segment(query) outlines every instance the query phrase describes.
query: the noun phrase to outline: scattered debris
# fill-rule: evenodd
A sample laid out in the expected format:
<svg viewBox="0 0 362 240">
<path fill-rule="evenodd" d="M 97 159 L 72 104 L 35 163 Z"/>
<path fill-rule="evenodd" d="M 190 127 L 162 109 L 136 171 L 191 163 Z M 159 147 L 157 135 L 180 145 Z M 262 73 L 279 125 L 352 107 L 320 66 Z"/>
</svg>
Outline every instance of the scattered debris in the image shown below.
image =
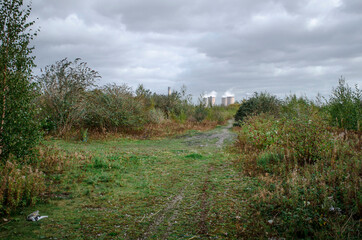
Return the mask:
<svg viewBox="0 0 362 240">
<path fill-rule="evenodd" d="M 27 221 L 38 221 L 44 218 L 46 218 L 49 216 L 41 216 L 39 215 L 39 211 L 36 211 L 32 213 L 27 216 Z"/>
</svg>

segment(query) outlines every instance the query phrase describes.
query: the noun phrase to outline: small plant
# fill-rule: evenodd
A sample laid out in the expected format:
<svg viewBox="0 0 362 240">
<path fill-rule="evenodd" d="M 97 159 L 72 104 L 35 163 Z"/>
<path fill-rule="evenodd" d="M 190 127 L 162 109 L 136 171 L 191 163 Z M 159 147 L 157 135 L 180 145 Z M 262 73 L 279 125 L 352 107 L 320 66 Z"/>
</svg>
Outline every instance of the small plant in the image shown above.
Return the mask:
<svg viewBox="0 0 362 240">
<path fill-rule="evenodd" d="M 83 142 L 87 142 L 88 138 L 88 128 L 84 129 L 82 127 L 80 131 L 81 137 L 81 141 Z"/>
<path fill-rule="evenodd" d="M 109 165 L 104 158 L 96 157 L 93 158 L 93 163 L 92 167 L 98 169 L 103 169 L 101 168 L 105 169 L 109 168 Z"/>
<path fill-rule="evenodd" d="M 273 173 L 275 168 L 278 168 L 284 157 L 284 155 L 280 153 L 279 153 L 266 152 L 261 154 L 257 157 L 256 162 L 257 166 L 264 172 L 271 173 Z"/>
</svg>

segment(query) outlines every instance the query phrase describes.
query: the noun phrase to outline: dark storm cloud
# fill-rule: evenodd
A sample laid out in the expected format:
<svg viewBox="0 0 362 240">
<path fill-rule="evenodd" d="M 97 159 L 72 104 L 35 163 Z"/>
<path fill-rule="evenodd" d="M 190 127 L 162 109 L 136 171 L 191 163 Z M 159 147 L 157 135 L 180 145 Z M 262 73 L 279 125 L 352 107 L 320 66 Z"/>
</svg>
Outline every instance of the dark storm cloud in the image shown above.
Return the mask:
<svg viewBox="0 0 362 240">
<path fill-rule="evenodd" d="M 103 76 L 101 84 L 110 82 L 127 83 L 134 87 L 141 83 L 153 91 L 166 92 L 167 86 L 178 88 L 185 84 L 196 99 L 202 93 L 218 92 L 220 98 L 226 90 L 235 94 L 238 100 L 255 91 L 269 91 L 280 96 L 291 93 L 306 94 L 313 97 L 318 93 L 327 94 L 336 83 L 339 76 L 344 75 L 350 84 L 361 84 L 362 44 L 362 2 L 358 0 L 301 0 L 297 1 L 283 0 L 267 0 L 263 1 L 243 0 L 196 0 L 102 0 L 55 1 L 33 0 L 33 18 L 38 17 L 37 25 L 41 27 L 41 31 L 35 42 L 38 67 L 43 67 L 65 57 L 73 58 L 80 57 Z"/>
</svg>

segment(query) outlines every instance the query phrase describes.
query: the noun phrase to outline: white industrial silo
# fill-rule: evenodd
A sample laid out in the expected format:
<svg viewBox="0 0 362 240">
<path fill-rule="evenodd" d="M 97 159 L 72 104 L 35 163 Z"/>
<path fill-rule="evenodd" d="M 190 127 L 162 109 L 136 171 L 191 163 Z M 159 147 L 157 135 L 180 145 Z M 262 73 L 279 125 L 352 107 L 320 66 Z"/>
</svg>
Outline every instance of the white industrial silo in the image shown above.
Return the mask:
<svg viewBox="0 0 362 240">
<path fill-rule="evenodd" d="M 226 97 L 222 97 L 222 101 L 221 105 L 223 106 L 227 106 L 227 98 Z"/>
<path fill-rule="evenodd" d="M 208 105 L 211 107 L 215 105 L 215 101 L 216 101 L 215 97 L 211 96 L 208 98 Z"/>
<path fill-rule="evenodd" d="M 231 96 L 227 97 L 227 106 L 235 103 L 235 97 Z"/>
</svg>

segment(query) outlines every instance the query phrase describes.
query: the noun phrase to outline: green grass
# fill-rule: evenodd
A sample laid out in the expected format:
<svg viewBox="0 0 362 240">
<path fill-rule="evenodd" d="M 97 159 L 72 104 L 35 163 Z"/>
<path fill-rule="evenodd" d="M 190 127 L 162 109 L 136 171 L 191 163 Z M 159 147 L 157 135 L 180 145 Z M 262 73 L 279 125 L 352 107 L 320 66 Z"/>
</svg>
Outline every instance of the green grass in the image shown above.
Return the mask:
<svg viewBox="0 0 362 240">
<path fill-rule="evenodd" d="M 277 166 L 284 156 L 268 152 L 264 152 L 254 159 L 259 173 L 247 174 L 243 173 L 246 169 L 240 162 L 246 153 L 233 153 L 228 146 L 234 141 L 231 134 L 223 126 L 207 132 L 192 131 L 181 136 L 159 140 L 146 140 L 114 139 L 106 141 L 90 141 L 83 143 L 74 141 L 50 140 L 45 144 L 55 146 L 63 152 L 83 157 L 75 158 L 66 171 L 53 173 L 48 177 L 50 197 L 48 202 L 24 209 L 4 222 L 0 222 L 0 239 L 251 239 L 283 238 L 290 239 L 306 236 L 302 231 L 314 231 L 316 238 L 342 239 L 355 237 L 359 222 L 353 217 L 336 214 L 325 221 L 326 215 L 317 214 L 312 195 L 304 194 L 300 191 L 311 192 L 316 187 L 316 195 L 320 189 L 318 183 L 305 189 L 295 188 L 295 192 L 289 194 L 302 197 L 300 201 L 284 197 L 283 186 L 294 182 L 280 181 L 276 176 Z M 25 222 L 25 216 L 36 210 L 50 217 L 37 222 Z M 340 218 L 342 234 L 334 230 L 336 217 Z M 300 232 L 296 233 L 288 228 L 293 223 L 300 223 Z M 310 216 L 323 225 L 311 226 L 306 220 Z M 219 139 L 225 137 L 224 146 L 220 147 Z M 309 180 L 314 180 L 312 175 Z"/>
<path fill-rule="evenodd" d="M 234 193 L 240 186 L 240 180 L 238 175 L 229 164 L 232 156 L 223 152 L 223 148 L 217 148 L 207 137 L 223 129 L 219 128 L 208 133 L 192 132 L 181 137 L 158 140 L 140 140 L 116 139 L 109 141 L 89 141 L 85 143 L 56 140 L 47 141 L 47 145 L 54 145 L 66 152 L 77 153 L 87 156 L 83 163 L 75 163 L 64 173 L 51 176 L 53 181 L 59 184 L 52 184 L 52 196 L 47 203 L 27 208 L 0 226 L 0 239 L 118 239 L 136 239 L 142 237 L 156 239 L 162 238 L 175 239 L 185 239 L 212 236 L 227 236 L 235 229 L 233 221 L 230 217 L 235 215 Z M 39 210 L 41 214 L 50 216 L 49 218 L 36 222 L 25 222 L 24 217 L 34 210 Z M 208 143 L 201 147 L 190 143 L 195 135 L 201 144 Z M 225 208 L 225 204 L 232 207 Z"/>
</svg>

